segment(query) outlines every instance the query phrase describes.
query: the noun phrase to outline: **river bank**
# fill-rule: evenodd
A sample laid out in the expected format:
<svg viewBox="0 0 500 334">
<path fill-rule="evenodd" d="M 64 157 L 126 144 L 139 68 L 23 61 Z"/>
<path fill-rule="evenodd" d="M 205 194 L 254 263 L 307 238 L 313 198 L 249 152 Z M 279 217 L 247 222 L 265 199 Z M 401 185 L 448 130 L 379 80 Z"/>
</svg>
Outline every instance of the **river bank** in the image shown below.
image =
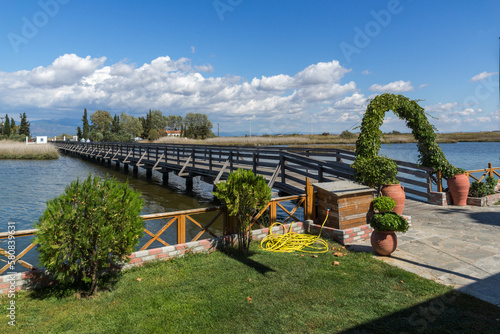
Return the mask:
<svg viewBox="0 0 500 334">
<path fill-rule="evenodd" d="M 53 145 L 47 144 L 32 144 L 28 145 L 23 142 L 18 142 L 7 140 L 2 140 L 0 143 L 0 159 L 13 159 L 36 160 L 45 160 L 58 159 L 59 155 L 58 151 Z"/>
</svg>

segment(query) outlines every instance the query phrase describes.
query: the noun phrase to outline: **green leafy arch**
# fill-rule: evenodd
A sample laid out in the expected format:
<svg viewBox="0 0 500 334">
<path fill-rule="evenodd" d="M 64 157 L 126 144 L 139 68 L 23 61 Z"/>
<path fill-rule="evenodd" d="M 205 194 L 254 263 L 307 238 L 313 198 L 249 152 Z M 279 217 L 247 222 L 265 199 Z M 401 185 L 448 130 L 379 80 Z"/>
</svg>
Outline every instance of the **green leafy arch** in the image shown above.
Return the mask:
<svg viewBox="0 0 500 334">
<path fill-rule="evenodd" d="M 417 145 L 419 153 L 419 159 L 418 163 L 423 166 L 434 168 L 435 171 L 441 171 L 443 176 L 447 178 L 451 177 L 464 171 L 451 165 L 447 160 L 444 154 L 436 141 L 437 136 L 435 132 L 435 127 L 431 125 L 426 116 L 424 109 L 418 104 L 416 100 L 410 100 L 406 96 L 386 93 L 373 98 L 368 105 L 361 124 L 361 132 L 356 142 L 356 152 L 358 157 L 365 158 L 375 158 L 378 154 L 381 144 L 382 131 L 380 129 L 387 111 L 391 110 L 401 119 L 405 121 L 407 127 L 411 129 L 413 136 L 417 141 Z"/>
</svg>

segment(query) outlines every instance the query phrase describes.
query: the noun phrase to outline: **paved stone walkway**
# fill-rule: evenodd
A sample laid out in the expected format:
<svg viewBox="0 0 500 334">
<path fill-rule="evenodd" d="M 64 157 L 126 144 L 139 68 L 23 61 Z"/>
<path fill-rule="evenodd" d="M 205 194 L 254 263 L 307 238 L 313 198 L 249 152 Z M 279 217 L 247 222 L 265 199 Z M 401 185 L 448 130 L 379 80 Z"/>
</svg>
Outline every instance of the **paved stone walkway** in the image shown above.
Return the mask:
<svg viewBox="0 0 500 334">
<path fill-rule="evenodd" d="M 484 207 L 468 206 L 464 207 L 452 206 L 438 206 L 406 199 L 404 215 L 411 216 L 411 227 L 407 233 L 398 233 L 398 250 L 389 257 L 376 256 L 382 260 L 429 279 L 452 286 L 459 290 L 496 305 L 500 307 L 500 205 Z M 349 246 L 351 250 L 366 251 L 372 251 L 369 240 Z"/>
</svg>

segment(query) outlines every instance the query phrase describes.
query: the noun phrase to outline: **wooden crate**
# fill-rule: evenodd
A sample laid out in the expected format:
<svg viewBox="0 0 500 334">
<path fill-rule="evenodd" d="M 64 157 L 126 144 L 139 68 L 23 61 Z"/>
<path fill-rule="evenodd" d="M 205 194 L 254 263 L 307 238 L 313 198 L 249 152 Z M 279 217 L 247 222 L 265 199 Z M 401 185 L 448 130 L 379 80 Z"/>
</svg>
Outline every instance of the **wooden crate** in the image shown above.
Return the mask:
<svg viewBox="0 0 500 334">
<path fill-rule="evenodd" d="M 366 217 L 374 197 L 374 193 L 375 189 L 366 186 L 360 185 L 350 181 L 335 181 L 337 182 L 318 183 L 314 185 L 317 191 L 316 200 L 317 198 L 318 218 L 316 223 L 321 225 L 325 220 L 327 209 L 330 208 L 328 219 L 325 224 L 326 226 L 342 230 L 367 224 Z"/>
</svg>

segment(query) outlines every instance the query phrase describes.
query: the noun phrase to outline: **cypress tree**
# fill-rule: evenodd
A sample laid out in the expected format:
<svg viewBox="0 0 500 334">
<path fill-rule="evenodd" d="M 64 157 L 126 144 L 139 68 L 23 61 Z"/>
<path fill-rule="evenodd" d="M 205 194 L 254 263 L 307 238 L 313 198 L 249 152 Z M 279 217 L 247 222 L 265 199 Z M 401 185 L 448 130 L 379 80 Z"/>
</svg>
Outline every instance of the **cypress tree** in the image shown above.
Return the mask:
<svg viewBox="0 0 500 334">
<path fill-rule="evenodd" d="M 82 131 L 80 127 L 78 125 L 77 130 L 77 137 L 79 141 L 82 137 Z"/>
<path fill-rule="evenodd" d="M 21 120 L 20 124 L 19 129 L 19 134 L 24 135 L 29 137 L 30 135 L 30 124 L 27 120 L 27 117 L 25 113 L 21 114 L 20 115 Z"/>
<path fill-rule="evenodd" d="M 16 121 L 12 118 L 11 117 L 10 122 L 11 134 L 14 135 L 17 133 L 17 128 L 15 122 Z"/>
<path fill-rule="evenodd" d="M 83 124 L 82 133 L 83 138 L 89 139 L 89 124 L 87 115 L 87 111 L 85 107 L 84 112 L 84 114 L 82 120 Z"/>
<path fill-rule="evenodd" d="M 6 120 L 4 126 L 4 136 L 5 134 L 8 138 L 11 134 L 11 130 L 10 121 L 8 115 L 6 115 Z"/>
</svg>

